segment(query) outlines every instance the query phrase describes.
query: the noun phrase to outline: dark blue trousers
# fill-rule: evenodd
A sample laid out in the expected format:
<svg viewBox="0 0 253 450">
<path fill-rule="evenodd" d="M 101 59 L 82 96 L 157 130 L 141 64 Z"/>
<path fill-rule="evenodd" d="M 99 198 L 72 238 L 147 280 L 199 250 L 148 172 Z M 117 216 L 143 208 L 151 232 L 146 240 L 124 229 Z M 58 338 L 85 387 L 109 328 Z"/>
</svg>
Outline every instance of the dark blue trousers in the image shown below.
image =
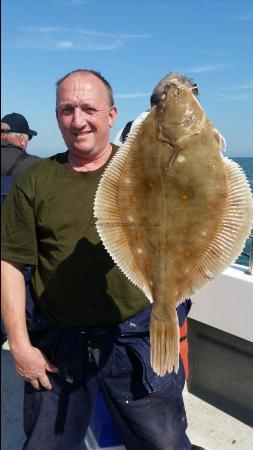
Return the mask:
<svg viewBox="0 0 253 450">
<path fill-rule="evenodd" d="M 127 450 L 190 450 L 191 445 L 186 434 L 187 421 L 182 396 L 184 381 L 184 370 L 181 360 L 178 373 L 166 374 L 163 378 L 154 373 L 150 365 L 150 351 L 148 330 L 149 325 L 150 307 L 146 310 L 117 327 L 99 328 L 92 327 L 80 329 L 61 329 L 51 325 L 31 332 L 32 343 L 42 350 L 46 355 L 59 369 L 59 374 L 49 374 L 53 387 L 52 391 L 43 390 L 36 391 L 26 382 L 24 404 L 24 427 L 27 438 L 23 450 L 86 450 L 84 440 L 94 407 L 99 389 L 103 390 L 106 401 Z M 186 303 L 179 307 L 179 319 L 183 320 L 187 313 L 188 307 Z M 96 361 L 94 355 L 94 348 L 100 348 L 100 358 Z"/>
</svg>

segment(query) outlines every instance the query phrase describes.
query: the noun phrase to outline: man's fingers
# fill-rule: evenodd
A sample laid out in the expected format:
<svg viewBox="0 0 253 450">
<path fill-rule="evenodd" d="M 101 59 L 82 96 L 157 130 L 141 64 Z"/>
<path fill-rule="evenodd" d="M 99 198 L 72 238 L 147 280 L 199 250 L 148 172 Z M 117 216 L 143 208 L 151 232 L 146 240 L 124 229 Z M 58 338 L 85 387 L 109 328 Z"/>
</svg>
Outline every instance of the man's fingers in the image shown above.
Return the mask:
<svg viewBox="0 0 253 450">
<path fill-rule="evenodd" d="M 46 372 L 57 373 L 58 371 L 57 367 L 47 359 L 45 355 L 40 350 L 32 346 L 28 354 L 22 355 L 21 354 L 22 358 L 16 362 L 16 368 L 18 373 L 22 378 L 30 383 L 36 390 L 40 390 L 42 388 L 49 390 L 51 390 L 52 386 Z"/>
<path fill-rule="evenodd" d="M 32 379 L 34 380 L 26 380 L 32 385 L 35 390 L 40 390 L 41 388 L 41 387 L 37 379 Z"/>
<path fill-rule="evenodd" d="M 26 381 L 27 381 L 32 385 L 35 390 L 41 390 L 41 388 L 47 389 L 48 390 L 52 390 L 52 386 L 48 377 L 46 374 L 42 374 L 44 375 L 40 375 L 38 378 L 26 379 Z"/>
<path fill-rule="evenodd" d="M 48 361 L 46 361 L 46 370 L 53 373 L 58 373 L 58 368 Z"/>
<path fill-rule="evenodd" d="M 52 386 L 49 380 L 49 379 L 46 374 L 44 375 L 39 378 L 39 382 L 42 387 L 48 390 L 52 390 Z"/>
<path fill-rule="evenodd" d="M 58 369 L 53 363 L 48 360 L 46 356 L 42 353 L 42 354 L 44 358 L 45 363 L 45 367 L 46 371 L 54 373 L 58 373 Z"/>
</svg>

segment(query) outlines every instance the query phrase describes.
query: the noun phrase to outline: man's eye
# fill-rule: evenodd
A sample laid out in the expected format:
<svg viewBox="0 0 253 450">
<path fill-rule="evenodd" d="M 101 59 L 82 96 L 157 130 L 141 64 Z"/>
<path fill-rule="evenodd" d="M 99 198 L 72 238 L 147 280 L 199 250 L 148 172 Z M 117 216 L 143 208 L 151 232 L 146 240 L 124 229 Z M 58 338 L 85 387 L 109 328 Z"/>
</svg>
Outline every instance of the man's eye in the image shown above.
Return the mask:
<svg viewBox="0 0 253 450">
<path fill-rule="evenodd" d="M 62 108 L 61 112 L 63 113 L 61 114 L 67 115 L 72 113 L 73 112 L 73 108 L 69 107 L 65 107 L 63 108 Z"/>
<path fill-rule="evenodd" d="M 94 108 L 85 108 L 85 112 L 90 115 L 94 114 L 98 111 Z"/>
</svg>

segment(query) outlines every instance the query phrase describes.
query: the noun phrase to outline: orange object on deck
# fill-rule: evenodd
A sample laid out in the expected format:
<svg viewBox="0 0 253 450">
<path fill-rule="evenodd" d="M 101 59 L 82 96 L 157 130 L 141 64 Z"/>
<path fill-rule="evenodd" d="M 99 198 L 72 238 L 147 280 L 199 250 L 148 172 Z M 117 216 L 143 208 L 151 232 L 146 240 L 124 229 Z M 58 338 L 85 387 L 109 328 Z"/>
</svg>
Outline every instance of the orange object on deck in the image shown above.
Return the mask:
<svg viewBox="0 0 253 450">
<path fill-rule="evenodd" d="M 187 320 L 186 318 L 183 324 L 180 328 L 180 353 L 182 360 L 184 368 L 185 374 L 185 378 L 187 381 L 189 373 L 188 360 L 188 349 L 187 330 Z"/>
</svg>

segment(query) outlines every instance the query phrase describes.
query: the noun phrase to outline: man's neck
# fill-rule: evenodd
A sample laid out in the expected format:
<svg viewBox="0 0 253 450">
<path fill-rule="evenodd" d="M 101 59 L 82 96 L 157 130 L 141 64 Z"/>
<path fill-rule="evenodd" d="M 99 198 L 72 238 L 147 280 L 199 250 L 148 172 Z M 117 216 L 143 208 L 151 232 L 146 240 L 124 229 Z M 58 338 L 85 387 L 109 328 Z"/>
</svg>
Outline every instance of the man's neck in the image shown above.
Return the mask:
<svg viewBox="0 0 253 450">
<path fill-rule="evenodd" d="M 104 151 L 94 157 L 86 158 L 80 158 L 69 151 L 68 156 L 68 160 L 70 164 L 75 171 L 83 172 L 94 171 L 98 169 L 104 165 L 106 163 L 110 156 L 112 151 L 112 147 L 110 143 L 107 146 Z"/>
</svg>

